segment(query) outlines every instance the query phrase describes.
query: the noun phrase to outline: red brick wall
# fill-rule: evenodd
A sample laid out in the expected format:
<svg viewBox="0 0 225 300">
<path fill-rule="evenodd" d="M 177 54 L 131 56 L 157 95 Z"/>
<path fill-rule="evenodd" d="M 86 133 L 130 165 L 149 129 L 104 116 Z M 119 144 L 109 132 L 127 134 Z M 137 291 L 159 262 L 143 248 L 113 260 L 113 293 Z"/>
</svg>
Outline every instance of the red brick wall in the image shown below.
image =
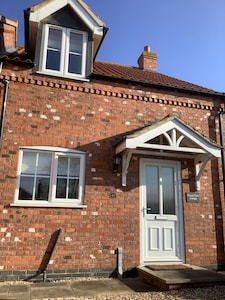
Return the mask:
<svg viewBox="0 0 225 300">
<path fill-rule="evenodd" d="M 116 267 L 116 248 L 123 247 L 123 263 L 126 268 L 140 264 L 139 215 L 139 158 L 131 160 L 126 187 L 121 187 L 121 176 L 112 172 L 113 157 L 114 153 L 111 142 L 117 135 L 161 119 L 175 110 L 183 120 L 210 138 L 218 138 L 218 122 L 216 117 L 221 106 L 220 100 L 199 96 L 192 97 L 182 94 L 132 86 L 99 81 L 88 82 L 65 81 L 31 74 L 31 70 L 4 69 L 4 78 L 10 81 L 2 146 L 0 153 L 0 245 L 1 249 L 0 270 L 11 270 L 38 269 L 51 235 L 57 228 L 62 227 L 62 233 L 53 256 L 50 268 L 99 268 Z M 81 209 L 51 208 L 27 208 L 10 206 L 14 199 L 19 147 L 41 145 L 67 147 L 87 151 L 85 195 L 84 201 L 88 208 Z M 201 180 L 200 203 L 185 203 L 185 192 L 192 190 L 193 176 L 193 161 L 182 161 L 183 199 L 186 262 L 196 264 L 214 264 L 223 261 L 223 186 L 221 180 L 221 166 L 214 162 L 214 172 L 209 162 Z M 110 198 L 111 193 L 115 193 L 116 198 Z M 1 101 L 4 92 L 1 88 Z"/>
</svg>

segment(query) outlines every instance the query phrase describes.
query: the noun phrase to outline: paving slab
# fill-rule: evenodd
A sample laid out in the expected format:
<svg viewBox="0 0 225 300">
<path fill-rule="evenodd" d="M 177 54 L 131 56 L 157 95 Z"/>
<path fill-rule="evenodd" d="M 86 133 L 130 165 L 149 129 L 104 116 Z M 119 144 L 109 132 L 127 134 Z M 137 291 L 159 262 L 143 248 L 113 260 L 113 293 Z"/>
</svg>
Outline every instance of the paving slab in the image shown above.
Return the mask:
<svg viewBox="0 0 225 300">
<path fill-rule="evenodd" d="M 122 280 L 116 279 L 80 279 L 78 280 L 74 279 L 54 282 L 38 283 L 18 283 L 0 284 L 0 300 L 27 300 L 60 299 L 71 299 L 77 297 L 86 297 L 93 298 L 97 296 L 105 296 L 128 295 L 132 295 L 140 293 L 157 292 L 161 286 L 155 286 L 151 283 L 144 281 L 139 277 L 134 278 L 123 278 Z M 180 288 L 176 283 L 181 282 L 186 285 L 186 283 L 193 282 L 197 284 L 197 286 L 202 283 L 211 285 L 220 283 L 225 285 L 225 275 L 206 270 L 198 269 L 194 270 L 198 272 L 192 272 L 190 268 L 186 268 L 178 270 L 164 270 L 160 269 L 156 270 L 149 270 L 154 274 L 153 278 L 158 277 L 161 282 L 169 282 L 173 287 Z"/>
<path fill-rule="evenodd" d="M 9 286 L 5 285 L 1 285 L 3 286 L 0 286 L 0 300 L 4 300 L 9 298 L 7 298 L 8 296 Z"/>
<path fill-rule="evenodd" d="M 69 282 L 57 282 L 53 283 L 38 283 L 30 285 L 30 286 L 31 299 L 40 300 L 38 299 L 42 300 L 44 298 L 58 298 L 73 297 L 74 295 L 74 293 Z"/>
<path fill-rule="evenodd" d="M 25 285 L 21 284 L 23 285 L 6 285 L 0 286 L 0 300 L 4 299 L 5 300 L 7 299 L 12 300 L 29 300 L 30 298 L 30 289 L 29 285 Z"/>
<path fill-rule="evenodd" d="M 0 300 L 35 300 L 63 298 L 63 299 L 77 297 L 81 297 L 110 296 L 134 294 L 134 293 L 152 291 L 152 287 L 148 284 L 144 282 L 139 278 L 129 278 L 120 280 L 116 279 L 109 279 L 104 279 L 68 280 L 55 282 L 45 283 L 20 283 L 12 284 L 14 283 L 0 285 Z"/>
<path fill-rule="evenodd" d="M 99 295 L 115 295 L 122 294 L 120 295 L 126 294 L 130 294 L 134 293 L 134 290 L 128 285 L 124 282 L 119 280 L 110 280 L 104 279 L 106 280 L 91 281 L 77 282 L 75 281 L 70 283 L 75 295 L 78 297 L 79 296 L 87 296 L 87 297 Z"/>
</svg>

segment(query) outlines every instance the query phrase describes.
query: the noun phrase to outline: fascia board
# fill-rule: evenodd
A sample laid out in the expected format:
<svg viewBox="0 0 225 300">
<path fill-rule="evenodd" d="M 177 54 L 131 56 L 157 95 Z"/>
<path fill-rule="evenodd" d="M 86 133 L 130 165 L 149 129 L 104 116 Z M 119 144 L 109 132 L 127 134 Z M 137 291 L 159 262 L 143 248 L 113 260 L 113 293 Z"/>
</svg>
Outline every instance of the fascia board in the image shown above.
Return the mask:
<svg viewBox="0 0 225 300">
<path fill-rule="evenodd" d="M 167 122 L 158 126 L 154 126 L 154 128 L 150 128 L 145 132 L 135 137 L 130 136 L 130 137 L 127 138 L 127 142 L 129 146 L 128 148 L 132 147 L 132 145 L 135 149 L 139 144 L 142 144 L 164 133 L 173 128 L 174 128 L 174 124 L 170 123 L 172 122 L 170 121 L 168 122 Z"/>
<path fill-rule="evenodd" d="M 216 157 L 220 157 L 221 155 L 221 147 L 218 145 L 212 143 L 205 138 L 201 135 L 189 128 L 183 124 L 175 120 L 174 119 L 175 128 L 181 132 L 184 136 L 188 138 L 195 143 L 200 147 L 205 150 L 209 153 Z"/>
<path fill-rule="evenodd" d="M 44 3 L 40 7 L 39 4 L 35 10 L 35 5 L 33 9 L 31 8 L 29 20 L 35 22 L 39 22 L 43 19 L 57 11 L 62 8 L 68 4 L 68 0 L 62 0 L 58 1 L 52 1 Z"/>
<path fill-rule="evenodd" d="M 215 144 L 215 145 L 206 139 L 201 135 L 196 133 L 195 131 L 176 119 L 172 119 L 157 126 L 153 126 L 153 128 L 149 128 L 146 132 L 140 133 L 140 135 L 134 136 L 129 136 L 122 142 L 118 145 L 117 149 L 118 153 L 126 149 L 136 149 L 139 145 L 143 145 L 146 142 L 174 128 L 180 132 L 186 137 L 198 145 L 201 149 L 215 157 L 221 157 L 221 147 Z"/>
<path fill-rule="evenodd" d="M 90 13 L 83 8 L 77 1 L 70 1 L 70 4 L 73 9 L 79 16 L 92 32 L 96 35 L 103 35 L 103 27 L 104 25 L 101 21 L 102 25 L 101 27 L 93 18 Z"/>
<path fill-rule="evenodd" d="M 119 143 L 116 147 L 115 150 L 115 154 L 118 154 L 124 151 L 125 149 L 126 151 L 127 145 L 127 140 L 125 139 Z"/>
<path fill-rule="evenodd" d="M 104 36 L 103 35 L 103 27 L 104 25 L 99 18 L 99 25 L 96 21 L 87 10 L 77 1 L 65 0 L 56 0 L 47 3 L 44 5 L 33 10 L 31 8 L 29 20 L 33 22 L 37 22 L 38 23 L 43 19 L 64 7 L 69 4 L 72 8 L 79 16 L 92 32 L 96 35 Z"/>
</svg>

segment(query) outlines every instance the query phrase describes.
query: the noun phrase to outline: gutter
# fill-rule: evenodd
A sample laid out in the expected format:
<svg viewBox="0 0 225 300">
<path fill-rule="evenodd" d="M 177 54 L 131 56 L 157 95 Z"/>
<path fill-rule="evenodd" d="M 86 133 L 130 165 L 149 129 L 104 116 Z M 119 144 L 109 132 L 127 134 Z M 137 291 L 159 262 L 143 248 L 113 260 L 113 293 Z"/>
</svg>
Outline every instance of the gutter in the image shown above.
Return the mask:
<svg viewBox="0 0 225 300">
<path fill-rule="evenodd" d="M 138 84 L 137 85 L 151 86 L 158 89 L 166 89 L 174 91 L 175 90 L 184 92 L 188 93 L 187 92 L 191 94 L 212 95 L 216 97 L 225 97 L 225 93 L 216 92 L 212 91 L 203 91 L 199 90 L 191 89 L 180 87 L 169 85 L 157 83 L 147 82 L 130 79 L 124 78 L 119 77 L 110 75 L 100 74 L 93 72 L 91 75 L 91 79 L 95 78 L 100 80 L 103 79 L 103 80 L 107 79 L 112 81 L 119 80 L 122 82 Z"/>
<path fill-rule="evenodd" d="M 0 82 L 2 82 L 4 86 L 3 100 L 2 105 L 1 113 L 0 126 L 0 149 L 2 145 L 2 140 L 3 134 L 4 124 L 6 109 L 7 99 L 8 93 L 9 81 L 4 79 L 0 79 Z M 2 69 L 3 64 L 1 61 L 0 66 L 0 74 Z"/>
<path fill-rule="evenodd" d="M 17 59 L 19 58 L 12 59 L 4 57 L 0 58 L 0 64 L 6 63 L 5 64 L 9 63 L 10 65 L 10 63 L 13 64 L 22 65 L 30 67 L 34 67 L 35 66 L 34 62 L 29 59 L 25 60 Z M 1 69 L 0 72 L 1 74 Z"/>
</svg>

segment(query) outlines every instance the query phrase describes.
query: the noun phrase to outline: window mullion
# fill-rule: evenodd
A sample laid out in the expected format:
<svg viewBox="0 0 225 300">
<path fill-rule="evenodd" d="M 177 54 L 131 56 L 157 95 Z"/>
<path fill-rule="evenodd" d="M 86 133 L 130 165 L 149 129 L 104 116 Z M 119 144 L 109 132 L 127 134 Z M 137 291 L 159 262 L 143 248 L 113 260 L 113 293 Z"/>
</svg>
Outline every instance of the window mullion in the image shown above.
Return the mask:
<svg viewBox="0 0 225 300">
<path fill-rule="evenodd" d="M 64 76 L 66 72 L 67 74 L 68 62 L 68 33 L 68 29 L 64 28 L 63 30 L 62 28 L 62 38 L 61 55 L 61 61 L 60 70 Z"/>
</svg>

